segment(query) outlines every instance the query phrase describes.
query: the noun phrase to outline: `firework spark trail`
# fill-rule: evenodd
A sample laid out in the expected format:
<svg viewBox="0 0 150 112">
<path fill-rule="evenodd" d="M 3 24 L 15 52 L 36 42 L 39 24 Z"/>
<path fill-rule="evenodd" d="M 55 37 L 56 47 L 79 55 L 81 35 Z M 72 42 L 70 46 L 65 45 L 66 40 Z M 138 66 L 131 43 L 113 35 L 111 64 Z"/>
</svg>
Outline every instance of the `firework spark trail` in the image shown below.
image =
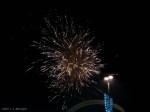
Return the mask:
<svg viewBox="0 0 150 112">
<path fill-rule="evenodd" d="M 89 29 L 85 29 L 80 26 L 76 27 L 75 26 L 72 20 L 70 22 L 65 15 L 64 19 L 58 16 L 57 16 L 56 20 L 52 20 L 47 17 L 45 19 L 46 27 L 42 29 L 42 34 L 43 36 L 40 42 L 38 42 L 34 41 L 34 47 L 38 48 L 45 57 L 41 60 L 42 64 L 40 67 L 41 74 L 47 74 L 50 80 L 51 78 L 49 87 L 52 91 L 56 95 L 50 96 L 51 101 L 55 100 L 53 99 L 58 99 L 58 97 L 61 97 L 65 99 L 72 95 L 71 91 L 73 90 L 78 92 L 79 94 L 82 87 L 88 86 L 90 85 L 87 84 L 96 82 L 89 77 L 100 74 L 101 64 L 101 59 L 98 58 L 98 50 L 92 48 L 92 46 L 90 45 L 94 38 L 92 37 Z"/>
</svg>

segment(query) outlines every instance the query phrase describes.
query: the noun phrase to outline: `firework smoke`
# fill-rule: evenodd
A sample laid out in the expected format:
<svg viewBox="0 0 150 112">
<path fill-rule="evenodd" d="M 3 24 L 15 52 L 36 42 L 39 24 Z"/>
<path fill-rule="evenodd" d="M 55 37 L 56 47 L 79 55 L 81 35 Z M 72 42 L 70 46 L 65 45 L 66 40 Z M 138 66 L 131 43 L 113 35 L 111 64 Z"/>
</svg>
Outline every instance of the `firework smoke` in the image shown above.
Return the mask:
<svg viewBox="0 0 150 112">
<path fill-rule="evenodd" d="M 79 93 L 81 92 L 82 87 L 88 87 L 90 83 L 91 84 L 95 82 L 95 81 L 90 78 L 94 76 L 95 75 L 99 75 L 100 73 L 100 69 L 102 68 L 101 59 L 98 58 L 98 53 L 99 53 L 97 49 L 92 49 L 94 48 L 90 45 L 93 39 L 94 39 L 89 29 L 79 26 L 75 26 L 71 18 L 69 21 L 66 16 L 62 17 L 58 16 L 57 17 L 52 19 L 48 17 L 45 18 L 45 26 L 42 30 L 42 38 L 40 42 L 35 41 L 33 46 L 34 46 L 39 49 L 44 56 L 45 57 L 36 62 L 42 62 L 42 66 L 41 64 L 40 69 L 41 74 L 45 75 L 46 74 L 49 78 L 48 77 L 49 86 L 50 90 L 54 92 L 53 93 L 52 97 L 50 94 L 50 101 L 61 98 L 64 99 L 64 105 L 66 102 L 65 100 L 72 96 L 74 90 L 75 91 Z"/>
</svg>

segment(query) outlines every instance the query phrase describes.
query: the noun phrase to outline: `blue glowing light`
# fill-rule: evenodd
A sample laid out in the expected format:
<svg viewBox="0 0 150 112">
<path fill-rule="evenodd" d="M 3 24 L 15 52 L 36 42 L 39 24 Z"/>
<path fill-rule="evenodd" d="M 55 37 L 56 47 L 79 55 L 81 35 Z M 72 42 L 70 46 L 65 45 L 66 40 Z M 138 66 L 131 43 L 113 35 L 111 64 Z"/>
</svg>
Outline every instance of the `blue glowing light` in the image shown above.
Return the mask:
<svg viewBox="0 0 150 112">
<path fill-rule="evenodd" d="M 104 92 L 104 100 L 105 108 L 106 112 L 113 112 L 113 99 L 106 94 Z"/>
</svg>

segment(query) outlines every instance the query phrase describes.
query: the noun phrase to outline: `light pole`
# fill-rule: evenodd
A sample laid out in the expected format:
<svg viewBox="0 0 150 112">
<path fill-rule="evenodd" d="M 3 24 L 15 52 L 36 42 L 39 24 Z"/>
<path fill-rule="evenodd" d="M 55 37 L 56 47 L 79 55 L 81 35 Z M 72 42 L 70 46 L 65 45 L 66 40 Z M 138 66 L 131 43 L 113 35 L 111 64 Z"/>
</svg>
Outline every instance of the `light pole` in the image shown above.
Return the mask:
<svg viewBox="0 0 150 112">
<path fill-rule="evenodd" d="M 110 80 L 114 78 L 112 77 L 114 76 L 110 75 L 106 77 L 104 77 L 105 82 L 106 81 L 107 81 L 108 89 L 108 95 L 106 94 L 104 94 L 104 100 L 105 108 L 106 112 L 113 112 L 113 100 L 110 96 L 109 93 L 110 95 Z"/>
<path fill-rule="evenodd" d="M 113 77 L 114 76 L 110 75 L 106 77 L 104 77 L 105 82 L 106 81 L 107 81 L 108 89 L 108 96 L 110 93 L 110 80 L 114 79 L 113 78 Z"/>
</svg>

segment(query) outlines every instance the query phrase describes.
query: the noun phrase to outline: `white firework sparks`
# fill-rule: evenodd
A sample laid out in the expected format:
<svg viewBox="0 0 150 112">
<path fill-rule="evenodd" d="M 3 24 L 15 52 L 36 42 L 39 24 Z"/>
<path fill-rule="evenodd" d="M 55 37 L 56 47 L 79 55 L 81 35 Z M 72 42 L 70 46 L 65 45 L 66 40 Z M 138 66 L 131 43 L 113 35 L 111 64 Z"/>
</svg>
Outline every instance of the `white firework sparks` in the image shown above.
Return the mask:
<svg viewBox="0 0 150 112">
<path fill-rule="evenodd" d="M 98 58 L 98 50 L 92 48 L 91 43 L 94 38 L 92 37 L 90 32 L 89 29 L 85 29 L 80 26 L 79 27 L 75 27 L 73 22 L 72 20 L 68 21 L 66 15 L 64 18 L 58 17 L 57 16 L 56 20 L 52 20 L 47 17 L 45 19 L 46 27 L 42 29 L 42 34 L 43 36 L 40 42 L 34 42 L 34 46 L 39 49 L 44 56 L 44 58 L 40 60 L 42 63 L 41 67 L 40 65 L 40 70 L 41 74 L 45 74 L 49 77 L 48 79 L 50 83 L 49 87 L 52 91 L 54 89 L 52 97 L 50 94 L 50 97 L 51 101 L 58 98 L 58 97 L 62 97 L 63 99 L 67 99 L 68 97 L 72 95 L 72 90 L 76 91 L 80 93 L 81 88 L 89 86 L 88 84 L 92 83 L 95 81 L 90 78 L 95 75 L 99 75 L 100 73 L 100 69 L 102 68 L 101 59 Z"/>
</svg>

